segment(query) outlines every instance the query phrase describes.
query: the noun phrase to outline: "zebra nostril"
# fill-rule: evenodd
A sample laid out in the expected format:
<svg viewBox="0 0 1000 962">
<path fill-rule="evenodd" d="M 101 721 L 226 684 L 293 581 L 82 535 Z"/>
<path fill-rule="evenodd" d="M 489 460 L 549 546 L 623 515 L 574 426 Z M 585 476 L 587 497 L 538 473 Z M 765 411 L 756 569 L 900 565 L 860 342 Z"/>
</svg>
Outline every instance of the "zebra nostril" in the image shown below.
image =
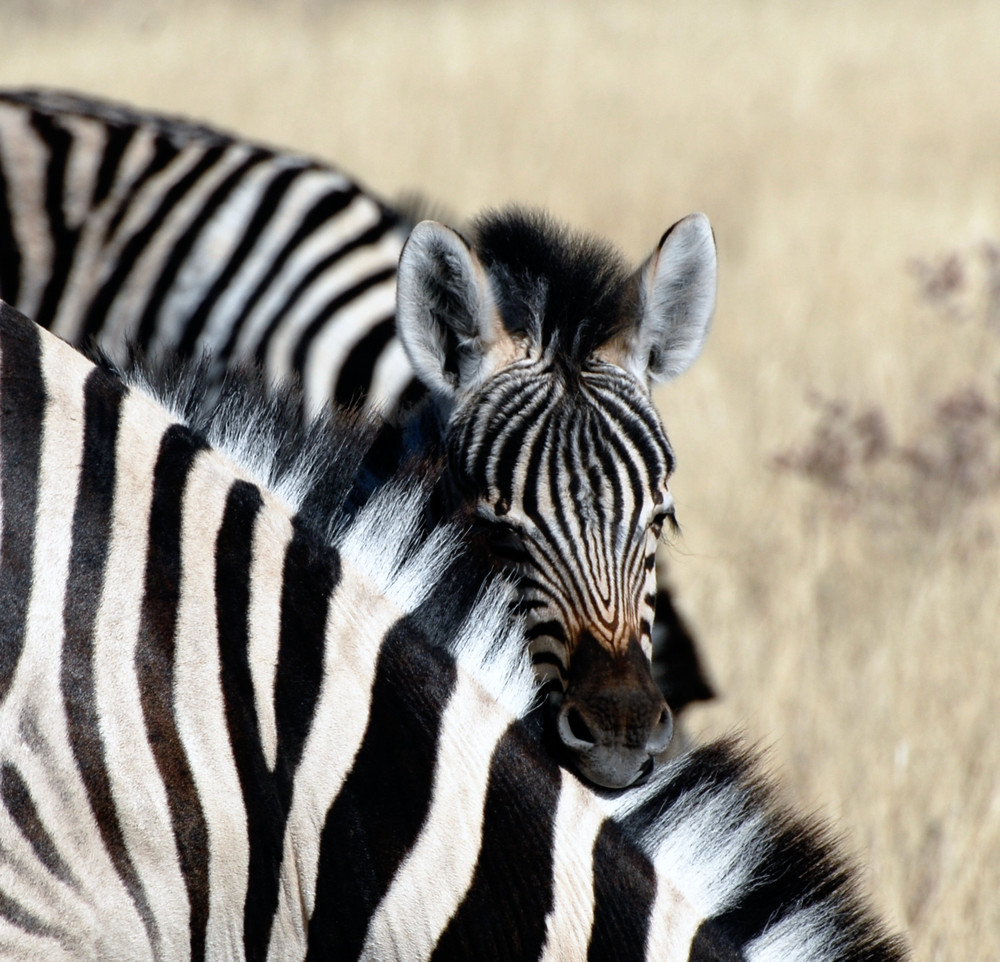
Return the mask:
<svg viewBox="0 0 1000 962">
<path fill-rule="evenodd" d="M 567 713 L 567 720 L 571 731 L 579 740 L 594 743 L 595 739 L 590 729 L 577 709 L 572 706 Z"/>
<path fill-rule="evenodd" d="M 563 742 L 572 747 L 579 748 L 585 746 L 589 748 L 596 743 L 596 738 L 580 712 L 574 705 L 565 706 L 560 713 L 558 726 Z"/>
<path fill-rule="evenodd" d="M 669 708 L 665 706 L 661 711 L 657 721 L 650 732 L 646 745 L 646 750 L 652 755 L 657 755 L 668 747 L 672 738 L 673 730 L 673 718 Z"/>
</svg>

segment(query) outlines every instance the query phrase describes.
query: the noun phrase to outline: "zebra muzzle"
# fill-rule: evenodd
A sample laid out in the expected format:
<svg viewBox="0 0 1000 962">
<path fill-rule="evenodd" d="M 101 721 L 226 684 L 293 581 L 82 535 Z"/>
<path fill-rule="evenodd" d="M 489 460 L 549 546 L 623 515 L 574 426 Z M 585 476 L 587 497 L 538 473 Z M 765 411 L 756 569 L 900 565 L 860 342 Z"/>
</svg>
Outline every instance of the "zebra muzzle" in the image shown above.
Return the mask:
<svg viewBox="0 0 1000 962">
<path fill-rule="evenodd" d="M 624 650 L 609 651 L 590 632 L 583 632 L 572 656 L 565 695 L 558 706 L 555 721 L 559 741 L 571 764 L 585 779 L 599 786 L 615 789 L 625 788 L 647 777 L 655 768 L 659 757 L 669 745 L 673 730 L 673 718 L 664 698 L 652 678 L 649 662 L 636 639 L 632 637 Z"/>
</svg>

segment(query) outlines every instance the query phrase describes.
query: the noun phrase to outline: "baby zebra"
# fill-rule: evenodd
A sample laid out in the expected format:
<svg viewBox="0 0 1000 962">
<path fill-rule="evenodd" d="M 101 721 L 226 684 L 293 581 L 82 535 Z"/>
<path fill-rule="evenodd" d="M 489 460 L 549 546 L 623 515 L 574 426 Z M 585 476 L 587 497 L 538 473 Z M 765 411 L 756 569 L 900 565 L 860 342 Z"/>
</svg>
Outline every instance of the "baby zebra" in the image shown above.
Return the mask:
<svg viewBox="0 0 1000 962">
<path fill-rule="evenodd" d="M 233 362 L 255 357 L 273 379 L 302 376 L 308 412 L 358 395 L 388 413 L 415 389 L 431 396 L 407 424 L 408 450 L 447 453 L 440 508 L 476 518 L 491 557 L 516 577 L 534 665 L 552 695 L 552 724 L 559 748 L 589 780 L 617 788 L 647 776 L 671 740 L 672 719 L 660 689 L 693 698 L 709 695 L 696 664 L 681 648 L 688 635 L 662 620 L 656 637 L 666 637 L 679 651 L 658 687 L 649 668 L 657 593 L 654 556 L 661 529 L 674 518 L 668 480 L 675 460 L 650 395 L 651 384 L 681 374 L 699 353 L 714 307 L 716 262 L 712 232 L 705 217 L 694 214 L 675 225 L 636 271 L 604 243 L 570 233 L 537 214 L 516 210 L 481 217 L 465 237 L 431 221 L 416 226 L 407 244 L 405 220 L 341 173 L 313 161 L 244 142 L 201 126 L 58 93 L 25 91 L 0 95 L 0 295 L 74 344 L 93 338 L 113 359 L 124 360 L 128 340 L 160 357 L 210 352 L 215 378 Z"/>
<path fill-rule="evenodd" d="M 482 573 L 454 527 L 420 531 L 419 506 L 431 482 L 416 473 L 399 477 L 354 514 L 346 507 L 372 431 L 364 424 L 325 420 L 302 430 L 291 405 L 255 386 L 230 381 L 209 413 L 196 375 L 161 386 L 121 380 L 3 305 L 0 309 L 0 956 L 9 960 L 420 959 L 899 960 L 905 956 L 855 895 L 850 875 L 818 831 L 780 812 L 744 749 L 722 742 L 665 765 L 644 784 L 617 797 L 598 795 L 554 764 L 540 742 L 534 679 L 515 642 L 501 586 L 483 590 Z"/>
</svg>

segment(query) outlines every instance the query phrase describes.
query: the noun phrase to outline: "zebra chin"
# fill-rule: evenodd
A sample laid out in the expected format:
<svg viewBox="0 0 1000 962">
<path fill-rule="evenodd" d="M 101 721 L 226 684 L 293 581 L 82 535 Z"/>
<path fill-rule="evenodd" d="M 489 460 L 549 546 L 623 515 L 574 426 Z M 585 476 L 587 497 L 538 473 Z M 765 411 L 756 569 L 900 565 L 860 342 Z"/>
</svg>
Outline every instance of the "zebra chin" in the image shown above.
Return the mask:
<svg viewBox="0 0 1000 962">
<path fill-rule="evenodd" d="M 602 646 L 592 634 L 584 631 L 573 653 L 564 690 L 550 695 L 548 702 L 556 752 L 564 763 L 587 781 L 598 787 L 617 790 L 640 784 L 647 779 L 666 756 L 673 734 L 673 716 L 662 693 L 653 680 L 649 661 L 634 637 L 623 650 L 612 652 Z"/>
</svg>

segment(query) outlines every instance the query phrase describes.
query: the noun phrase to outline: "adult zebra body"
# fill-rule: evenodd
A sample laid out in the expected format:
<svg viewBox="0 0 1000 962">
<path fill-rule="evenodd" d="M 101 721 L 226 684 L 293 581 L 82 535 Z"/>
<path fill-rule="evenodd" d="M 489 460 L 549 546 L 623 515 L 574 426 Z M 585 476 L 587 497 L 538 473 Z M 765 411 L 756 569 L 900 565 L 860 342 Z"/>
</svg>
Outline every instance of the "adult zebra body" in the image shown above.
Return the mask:
<svg viewBox="0 0 1000 962">
<path fill-rule="evenodd" d="M 667 484 L 674 457 L 649 395 L 650 383 L 680 374 L 699 352 L 714 305 L 715 249 L 707 219 L 695 214 L 673 226 L 642 268 L 633 272 L 605 245 L 560 229 L 541 217 L 515 210 L 479 219 L 469 239 L 428 221 L 418 226 L 405 246 L 402 218 L 337 172 L 302 158 L 276 153 L 194 125 L 58 94 L 27 92 L 0 99 L 0 294 L 76 344 L 90 337 L 119 361 L 129 340 L 161 357 L 211 352 L 210 376 L 221 377 L 229 363 L 255 357 L 275 380 L 301 373 L 308 410 L 315 413 L 334 400 L 364 392 L 370 404 L 384 408 L 398 404 L 415 370 L 434 414 L 410 420 L 419 450 L 441 450 L 448 466 L 441 486 L 448 512 L 474 515 L 496 560 L 517 571 L 533 660 L 553 694 L 553 721 L 561 747 L 588 778 L 614 788 L 646 775 L 669 743 L 673 723 L 649 668 L 657 594 L 654 551 L 661 527 L 674 511 Z M 688 698 L 707 694 L 699 670 L 681 655 L 676 661 L 694 682 L 685 689 L 667 671 L 665 688 Z"/>
<path fill-rule="evenodd" d="M 414 511 L 429 483 L 417 476 L 396 480 L 350 519 L 354 476 L 370 437 L 362 425 L 296 429 L 273 399 L 262 414 L 234 385 L 208 415 L 192 382 L 178 382 L 158 404 L 149 386 L 130 387 L 3 305 L 0 309 L 0 956 L 14 960 L 267 959 L 789 959 L 898 960 L 904 955 L 853 893 L 849 874 L 814 830 L 776 810 L 745 752 L 721 743 L 676 760 L 627 794 L 601 798 L 551 762 L 532 711 L 536 685 L 509 640 L 504 591 L 485 598 L 454 528 L 420 533 Z"/>
<path fill-rule="evenodd" d="M 239 140 L 205 126 L 62 92 L 25 90 L 0 93 L 0 297 L 71 343 L 83 346 L 93 340 L 116 361 L 124 361 L 127 344 L 180 357 L 211 353 L 216 377 L 233 361 L 256 359 L 276 381 L 300 375 L 307 409 L 315 413 L 334 401 L 362 398 L 368 406 L 391 412 L 413 384 L 412 373 L 394 331 L 396 265 L 412 222 L 336 169 L 298 155 Z"/>
</svg>

